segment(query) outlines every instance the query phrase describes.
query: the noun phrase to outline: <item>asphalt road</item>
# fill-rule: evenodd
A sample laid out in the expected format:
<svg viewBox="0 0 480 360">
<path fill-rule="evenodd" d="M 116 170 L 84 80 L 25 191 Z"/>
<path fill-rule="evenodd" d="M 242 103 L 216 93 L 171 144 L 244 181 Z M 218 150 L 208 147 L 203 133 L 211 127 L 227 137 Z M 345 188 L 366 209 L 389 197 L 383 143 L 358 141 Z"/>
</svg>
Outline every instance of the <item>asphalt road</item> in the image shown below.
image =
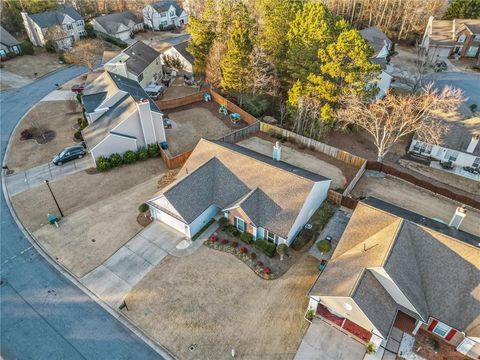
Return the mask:
<svg viewBox="0 0 480 360">
<path fill-rule="evenodd" d="M 155 351 L 66 278 L 45 260 L 31 245 L 16 225 L 2 195 L 0 211 L 1 218 L 0 243 L 0 276 L 1 280 L 0 293 L 0 354 L 5 359 L 38 359 L 163 359 Z M 0 93 L 0 103 L 1 157 L 3 158 L 8 139 L 15 125 L 28 109 L 54 89 L 56 83 L 61 84 L 83 73 L 86 69 L 76 66 L 50 74 L 25 87 Z M 34 198 L 31 206 L 35 206 Z"/>
<path fill-rule="evenodd" d="M 473 104 L 477 104 L 480 110 L 480 74 L 461 72 L 439 72 L 430 74 L 425 81 L 425 83 L 433 80 L 436 87 L 442 88 L 448 85 L 462 89 L 466 98 L 467 98 L 466 103 L 469 105 Z"/>
</svg>

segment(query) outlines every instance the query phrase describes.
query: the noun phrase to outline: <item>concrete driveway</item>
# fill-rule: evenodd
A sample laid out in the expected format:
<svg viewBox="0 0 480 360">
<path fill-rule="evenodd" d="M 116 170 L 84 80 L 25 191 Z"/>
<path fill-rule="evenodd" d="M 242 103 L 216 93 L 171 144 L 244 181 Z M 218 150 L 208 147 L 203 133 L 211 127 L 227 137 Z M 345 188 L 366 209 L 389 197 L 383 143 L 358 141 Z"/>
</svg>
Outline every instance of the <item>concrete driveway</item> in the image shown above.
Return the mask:
<svg viewBox="0 0 480 360">
<path fill-rule="evenodd" d="M 351 338 L 344 333 L 329 325 L 325 322 L 319 319 L 315 318 L 306 333 L 293 360 L 362 360 L 365 354 L 365 347 L 359 342 Z"/>
<path fill-rule="evenodd" d="M 435 86 L 441 89 L 448 85 L 459 88 L 464 92 L 464 96 L 468 98 L 466 102 L 467 105 L 476 104 L 480 107 L 480 74 L 469 73 L 465 72 L 441 72 L 437 73 L 433 73 L 427 76 L 425 83 L 432 81 L 434 82 Z"/>
</svg>

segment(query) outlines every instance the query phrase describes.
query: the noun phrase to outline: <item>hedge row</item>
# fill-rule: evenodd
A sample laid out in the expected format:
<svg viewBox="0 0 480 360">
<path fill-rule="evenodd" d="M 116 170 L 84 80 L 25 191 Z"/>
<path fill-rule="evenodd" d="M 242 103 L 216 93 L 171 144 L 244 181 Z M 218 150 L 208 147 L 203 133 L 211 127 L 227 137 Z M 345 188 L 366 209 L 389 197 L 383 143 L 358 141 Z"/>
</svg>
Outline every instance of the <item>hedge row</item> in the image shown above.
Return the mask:
<svg viewBox="0 0 480 360">
<path fill-rule="evenodd" d="M 139 161 L 145 160 L 149 158 L 158 157 L 160 154 L 160 149 L 158 144 L 149 144 L 147 148 L 143 147 L 140 148 L 136 151 L 127 151 L 122 155 L 117 153 L 111 154 L 108 158 L 101 156 L 96 159 L 97 170 L 101 172 L 120 166 L 124 164 L 130 164 Z"/>
<path fill-rule="evenodd" d="M 267 241 L 259 239 L 254 242 L 254 246 L 258 249 L 262 251 L 266 255 L 270 257 L 273 257 L 275 253 L 276 247 L 276 245 Z"/>
</svg>

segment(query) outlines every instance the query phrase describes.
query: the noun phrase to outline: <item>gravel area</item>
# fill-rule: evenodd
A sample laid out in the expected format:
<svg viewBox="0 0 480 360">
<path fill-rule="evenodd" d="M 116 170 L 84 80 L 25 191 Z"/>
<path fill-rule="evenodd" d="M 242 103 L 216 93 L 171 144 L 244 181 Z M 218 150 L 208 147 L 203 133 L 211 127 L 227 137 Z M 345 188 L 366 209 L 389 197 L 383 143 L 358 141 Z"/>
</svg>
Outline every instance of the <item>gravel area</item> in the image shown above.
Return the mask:
<svg viewBox="0 0 480 360">
<path fill-rule="evenodd" d="M 150 336 L 165 346 L 180 359 L 231 359 L 231 348 L 235 349 L 237 359 L 292 359 L 307 327 L 307 323 L 303 318 L 308 301 L 306 294 L 318 275 L 318 260 L 305 253 L 289 271 L 277 280 L 262 280 L 239 260 L 231 255 L 202 246 L 192 256 L 179 258 L 168 256 L 135 287 L 126 298 L 129 310 L 123 313 L 128 317 Z M 196 348 L 191 352 L 188 347 L 194 344 Z"/>
</svg>

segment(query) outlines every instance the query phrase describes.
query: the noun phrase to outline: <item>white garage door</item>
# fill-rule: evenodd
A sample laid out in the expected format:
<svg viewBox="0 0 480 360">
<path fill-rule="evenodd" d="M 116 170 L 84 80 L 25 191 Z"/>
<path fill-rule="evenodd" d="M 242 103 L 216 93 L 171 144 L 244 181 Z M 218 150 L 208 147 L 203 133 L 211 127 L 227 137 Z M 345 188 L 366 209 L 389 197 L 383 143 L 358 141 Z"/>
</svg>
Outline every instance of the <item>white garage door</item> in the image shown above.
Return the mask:
<svg viewBox="0 0 480 360">
<path fill-rule="evenodd" d="M 188 225 L 185 224 L 177 219 L 166 213 L 157 209 L 154 209 L 154 212 L 153 217 L 169 226 L 183 234 L 188 237 L 189 236 L 189 232 Z"/>
</svg>

